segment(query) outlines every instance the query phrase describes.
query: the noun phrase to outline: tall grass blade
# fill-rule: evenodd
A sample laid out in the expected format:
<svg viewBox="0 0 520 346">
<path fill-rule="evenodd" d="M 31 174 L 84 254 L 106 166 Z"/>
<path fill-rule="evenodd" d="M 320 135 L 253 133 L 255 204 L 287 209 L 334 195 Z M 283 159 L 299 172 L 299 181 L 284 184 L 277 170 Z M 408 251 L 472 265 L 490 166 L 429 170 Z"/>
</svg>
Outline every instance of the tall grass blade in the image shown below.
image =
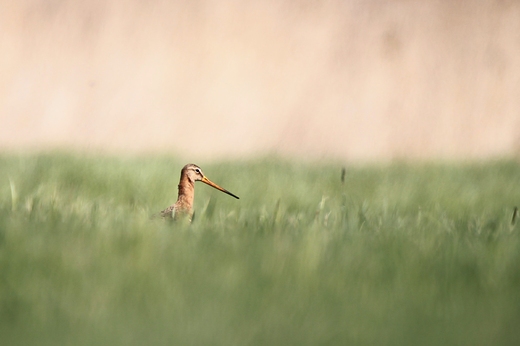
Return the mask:
<svg viewBox="0 0 520 346">
<path fill-rule="evenodd" d="M 11 178 L 10 175 L 8 178 L 10 186 L 11 198 L 11 211 L 13 212 L 17 210 L 18 200 L 18 195 L 14 182 Z"/>
</svg>

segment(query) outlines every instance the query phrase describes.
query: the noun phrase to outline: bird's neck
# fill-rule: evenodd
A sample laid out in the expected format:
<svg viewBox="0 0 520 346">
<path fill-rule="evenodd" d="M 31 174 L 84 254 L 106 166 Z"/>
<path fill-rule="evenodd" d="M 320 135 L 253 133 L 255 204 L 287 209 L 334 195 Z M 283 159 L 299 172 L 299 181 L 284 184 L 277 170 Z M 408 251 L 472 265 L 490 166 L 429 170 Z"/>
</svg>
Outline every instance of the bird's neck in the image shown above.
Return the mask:
<svg viewBox="0 0 520 346">
<path fill-rule="evenodd" d="M 190 209 L 192 208 L 194 199 L 194 182 L 190 181 L 187 177 L 183 177 L 182 176 L 178 186 L 178 198 L 177 203 L 182 204 L 184 208 Z"/>
</svg>

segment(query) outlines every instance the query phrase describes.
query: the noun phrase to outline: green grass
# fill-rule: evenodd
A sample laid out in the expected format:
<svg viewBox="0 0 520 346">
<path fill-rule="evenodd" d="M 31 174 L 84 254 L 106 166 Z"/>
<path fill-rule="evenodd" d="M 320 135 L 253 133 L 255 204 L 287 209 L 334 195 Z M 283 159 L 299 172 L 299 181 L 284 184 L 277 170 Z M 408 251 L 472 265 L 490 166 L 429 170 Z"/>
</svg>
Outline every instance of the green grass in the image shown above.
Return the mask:
<svg viewBox="0 0 520 346">
<path fill-rule="evenodd" d="M 180 168 L 186 163 L 169 157 L 141 157 L 119 158 L 56 154 L 0 155 L 0 334 L 3 345 L 468 345 L 518 345 L 520 337 L 520 225 L 510 226 L 512 208 L 520 203 L 520 164 L 510 161 L 469 164 L 395 164 L 347 168 L 345 183 L 340 183 L 341 164 L 315 164 L 269 159 L 213 164 L 199 163 L 209 178 L 242 198 L 236 200 L 203 184 L 196 185 L 196 218 L 192 225 L 152 220 L 148 217 L 175 201 Z"/>
</svg>

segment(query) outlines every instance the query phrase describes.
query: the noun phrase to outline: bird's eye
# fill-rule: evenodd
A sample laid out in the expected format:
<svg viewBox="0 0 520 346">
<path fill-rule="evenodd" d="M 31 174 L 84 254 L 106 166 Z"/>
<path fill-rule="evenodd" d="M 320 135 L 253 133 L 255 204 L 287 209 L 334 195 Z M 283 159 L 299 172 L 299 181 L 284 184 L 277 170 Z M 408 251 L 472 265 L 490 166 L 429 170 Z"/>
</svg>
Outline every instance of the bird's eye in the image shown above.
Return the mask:
<svg viewBox="0 0 520 346">
<path fill-rule="evenodd" d="M 195 169 L 196 173 L 201 174 L 201 170 L 198 168 Z"/>
</svg>

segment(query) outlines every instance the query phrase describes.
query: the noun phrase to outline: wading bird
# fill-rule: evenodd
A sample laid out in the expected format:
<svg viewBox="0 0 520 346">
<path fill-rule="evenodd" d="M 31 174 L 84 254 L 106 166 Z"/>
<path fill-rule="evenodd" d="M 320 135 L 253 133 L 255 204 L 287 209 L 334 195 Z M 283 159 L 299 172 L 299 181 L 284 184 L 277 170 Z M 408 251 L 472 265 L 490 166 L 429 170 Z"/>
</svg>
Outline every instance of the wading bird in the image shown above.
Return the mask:
<svg viewBox="0 0 520 346">
<path fill-rule="evenodd" d="M 174 204 L 160 212 L 159 215 L 164 218 L 172 218 L 175 220 L 188 217 L 190 222 L 193 214 L 194 188 L 194 183 L 197 181 L 201 181 L 210 186 L 238 199 L 239 197 L 214 183 L 208 179 L 197 165 L 193 164 L 188 164 L 182 168 L 180 180 L 178 187 L 178 199 Z"/>
</svg>

